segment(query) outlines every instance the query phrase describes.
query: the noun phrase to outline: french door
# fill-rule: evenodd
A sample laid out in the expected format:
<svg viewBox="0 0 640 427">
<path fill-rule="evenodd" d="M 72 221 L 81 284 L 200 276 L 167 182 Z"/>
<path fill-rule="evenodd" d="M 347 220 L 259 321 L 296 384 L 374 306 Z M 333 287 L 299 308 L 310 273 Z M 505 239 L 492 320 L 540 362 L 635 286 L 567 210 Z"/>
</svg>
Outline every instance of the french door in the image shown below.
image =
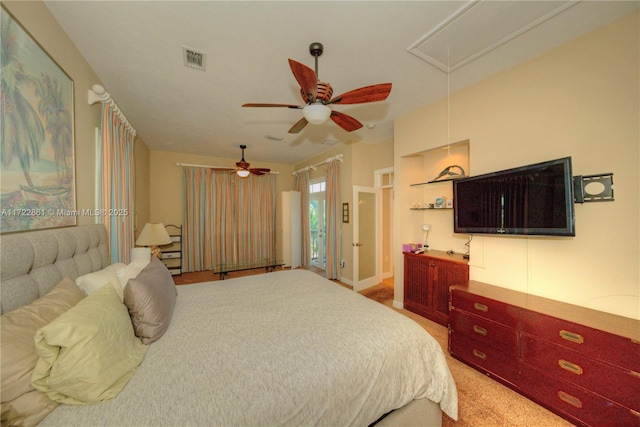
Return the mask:
<svg viewBox="0 0 640 427">
<path fill-rule="evenodd" d="M 326 204 L 324 191 L 318 191 L 310 193 L 309 223 L 310 235 L 310 243 L 311 265 L 320 269 L 325 270 L 326 266 L 326 255 L 325 242 L 326 224 L 325 220 Z"/>
</svg>

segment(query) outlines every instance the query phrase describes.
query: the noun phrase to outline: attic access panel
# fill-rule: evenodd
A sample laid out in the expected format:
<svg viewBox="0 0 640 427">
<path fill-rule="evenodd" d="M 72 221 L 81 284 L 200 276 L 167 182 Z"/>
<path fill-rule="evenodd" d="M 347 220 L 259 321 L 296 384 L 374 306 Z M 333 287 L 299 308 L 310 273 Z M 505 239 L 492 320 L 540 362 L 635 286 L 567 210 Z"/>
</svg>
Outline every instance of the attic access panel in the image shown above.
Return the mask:
<svg viewBox="0 0 640 427">
<path fill-rule="evenodd" d="M 544 22 L 563 12 L 578 3 L 573 1 L 469 1 L 456 12 L 409 47 L 409 52 L 446 73 L 453 71 L 505 44 Z"/>
</svg>

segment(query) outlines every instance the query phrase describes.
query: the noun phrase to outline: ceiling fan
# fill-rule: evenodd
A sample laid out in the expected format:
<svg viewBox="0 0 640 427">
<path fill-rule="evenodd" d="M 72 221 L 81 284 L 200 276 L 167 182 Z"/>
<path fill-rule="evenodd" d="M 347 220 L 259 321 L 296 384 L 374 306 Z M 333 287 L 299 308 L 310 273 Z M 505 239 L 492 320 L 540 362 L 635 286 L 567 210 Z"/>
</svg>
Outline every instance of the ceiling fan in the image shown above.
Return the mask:
<svg viewBox="0 0 640 427">
<path fill-rule="evenodd" d="M 244 158 L 244 150 L 248 147 L 245 145 L 240 145 L 242 152 L 242 159 L 238 162 L 236 162 L 236 168 L 212 168 L 213 170 L 220 171 L 235 170 L 238 176 L 243 177 L 248 177 L 249 174 L 262 175 L 270 172 L 270 169 L 266 168 L 250 168 L 250 163 L 246 162 Z"/>
<path fill-rule="evenodd" d="M 242 107 L 283 107 L 303 110 L 303 117 L 289 129 L 288 133 L 299 133 L 308 123 L 321 124 L 330 118 L 345 131 L 349 132 L 359 129 L 363 126 L 358 120 L 346 114 L 330 109 L 331 104 L 357 104 L 384 101 L 391 91 L 392 83 L 385 83 L 362 87 L 342 94 L 332 98 L 333 90 L 330 84 L 318 81 L 318 57 L 324 52 L 322 43 L 314 42 L 309 47 L 310 53 L 315 59 L 315 71 L 308 67 L 291 59 L 288 60 L 291 69 L 296 80 L 301 87 L 300 92 L 306 105 L 302 106 L 296 105 L 282 104 L 248 103 L 242 105 Z"/>
</svg>

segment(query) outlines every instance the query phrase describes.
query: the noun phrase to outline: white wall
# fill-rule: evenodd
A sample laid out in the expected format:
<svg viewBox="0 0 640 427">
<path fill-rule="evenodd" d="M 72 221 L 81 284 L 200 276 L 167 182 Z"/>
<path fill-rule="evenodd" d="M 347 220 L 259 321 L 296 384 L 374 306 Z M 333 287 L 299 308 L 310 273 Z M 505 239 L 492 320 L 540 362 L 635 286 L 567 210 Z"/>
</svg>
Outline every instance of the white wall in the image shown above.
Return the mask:
<svg viewBox="0 0 640 427">
<path fill-rule="evenodd" d="M 405 156 L 447 144 L 444 135 L 450 132 L 450 141 L 470 140 L 470 173 L 474 175 L 572 155 L 574 176 L 610 172 L 614 174 L 615 202 L 576 204 L 576 238 L 474 237 L 471 246 L 470 278 L 483 282 L 640 319 L 640 214 L 640 170 L 639 13 L 630 15 L 525 63 L 452 95 L 450 101 L 450 120 L 446 116 L 446 99 L 399 118 L 395 124 L 395 146 L 396 184 L 394 242 L 396 266 L 402 266 L 401 243 L 411 242 L 426 217 L 409 210 L 411 199 L 409 184 L 420 180 L 420 161 Z M 396 268 L 396 303 L 403 300 L 403 270 Z M 448 250 L 447 244 L 458 245 L 450 223 L 451 240 L 441 240 L 439 249 Z"/>
</svg>

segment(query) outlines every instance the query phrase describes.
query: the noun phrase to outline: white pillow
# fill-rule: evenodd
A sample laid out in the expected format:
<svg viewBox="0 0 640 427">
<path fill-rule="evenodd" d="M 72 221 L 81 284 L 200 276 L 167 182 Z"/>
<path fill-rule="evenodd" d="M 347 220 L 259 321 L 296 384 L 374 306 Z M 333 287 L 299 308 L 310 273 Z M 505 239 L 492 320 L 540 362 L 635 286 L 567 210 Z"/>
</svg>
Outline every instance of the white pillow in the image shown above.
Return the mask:
<svg viewBox="0 0 640 427">
<path fill-rule="evenodd" d="M 129 280 L 129 279 L 137 277 L 140 272 L 150 263 L 150 259 L 138 259 L 133 261 L 125 268 L 119 271 L 118 276 L 119 284 L 121 288 L 123 291 Z"/>
<path fill-rule="evenodd" d="M 119 280 L 118 275 L 120 271 L 127 267 L 125 263 L 114 263 L 99 271 L 79 276 L 75 281 L 76 285 L 85 292 L 85 294 L 90 295 L 99 289 L 107 283 L 110 283 L 116 290 L 122 301 L 123 297 L 123 292 Z"/>
</svg>

